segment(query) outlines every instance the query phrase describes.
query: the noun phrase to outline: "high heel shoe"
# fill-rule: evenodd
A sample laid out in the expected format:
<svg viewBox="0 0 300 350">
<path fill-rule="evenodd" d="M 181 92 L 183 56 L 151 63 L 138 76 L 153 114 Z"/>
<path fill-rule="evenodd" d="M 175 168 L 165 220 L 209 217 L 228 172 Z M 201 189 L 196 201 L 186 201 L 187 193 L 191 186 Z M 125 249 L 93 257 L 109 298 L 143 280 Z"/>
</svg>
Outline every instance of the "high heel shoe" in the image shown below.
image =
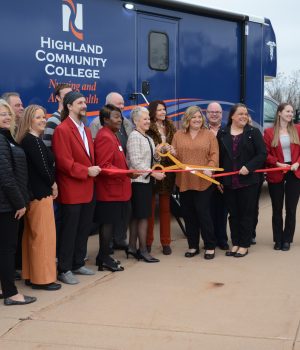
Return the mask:
<svg viewBox="0 0 300 350">
<path fill-rule="evenodd" d="M 141 251 L 137 251 L 138 255 L 139 255 L 139 259 L 140 259 L 148 263 L 155 263 L 160 262 L 160 260 L 151 256 L 148 252 L 142 253 Z"/>
<path fill-rule="evenodd" d="M 124 267 L 116 263 L 110 262 L 105 262 L 99 261 L 98 270 L 99 271 L 110 270 L 108 271 L 115 272 L 120 271 L 124 271 Z"/>
<path fill-rule="evenodd" d="M 135 252 L 128 249 L 124 252 L 126 252 L 126 256 L 128 260 L 129 256 L 131 256 L 137 260 L 139 261 L 140 259 L 139 253 L 136 251 Z"/>
</svg>

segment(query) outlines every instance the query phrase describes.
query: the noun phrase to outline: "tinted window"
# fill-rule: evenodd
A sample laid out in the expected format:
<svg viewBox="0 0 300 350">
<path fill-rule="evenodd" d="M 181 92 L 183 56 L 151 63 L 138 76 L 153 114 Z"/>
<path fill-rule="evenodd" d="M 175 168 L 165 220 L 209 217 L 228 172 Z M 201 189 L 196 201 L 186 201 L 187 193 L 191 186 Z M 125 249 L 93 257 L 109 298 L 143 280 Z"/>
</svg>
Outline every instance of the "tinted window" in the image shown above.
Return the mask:
<svg viewBox="0 0 300 350">
<path fill-rule="evenodd" d="M 277 107 L 278 105 L 274 102 L 265 98 L 264 101 L 264 123 L 273 123 L 276 115 Z"/>
<path fill-rule="evenodd" d="M 169 65 L 169 41 L 168 37 L 165 33 L 155 32 L 151 32 L 149 35 L 149 67 L 154 70 L 164 71 L 168 69 Z"/>
</svg>

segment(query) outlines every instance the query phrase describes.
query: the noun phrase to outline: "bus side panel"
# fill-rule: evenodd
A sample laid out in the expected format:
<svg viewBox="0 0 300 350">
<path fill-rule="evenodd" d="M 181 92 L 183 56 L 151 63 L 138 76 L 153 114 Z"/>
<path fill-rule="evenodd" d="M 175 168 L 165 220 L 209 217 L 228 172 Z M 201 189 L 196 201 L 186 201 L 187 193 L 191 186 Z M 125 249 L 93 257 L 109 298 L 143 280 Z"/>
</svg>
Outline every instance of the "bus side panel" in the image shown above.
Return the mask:
<svg viewBox="0 0 300 350">
<path fill-rule="evenodd" d="M 229 109 L 231 104 L 239 101 L 240 91 L 241 49 L 241 32 L 240 25 L 235 22 L 200 16 L 184 14 L 183 18 L 180 23 L 180 30 L 179 49 L 180 53 L 179 64 L 179 96 L 184 97 L 195 98 L 204 100 L 203 104 L 209 100 L 225 101 L 224 108 Z"/>
<path fill-rule="evenodd" d="M 49 114 L 57 108 L 52 94 L 55 83 L 62 82 L 72 83 L 75 89 L 80 90 L 86 97 L 89 104 L 88 111 L 99 111 L 99 105 L 103 105 L 106 94 L 111 91 L 119 91 L 125 95 L 131 93 L 135 88 L 135 13 L 126 11 L 119 0 L 86 0 L 74 1 L 74 6 L 82 5 L 82 17 L 78 14 L 80 9 L 76 6 L 77 14 L 83 25 L 79 31 L 83 36 L 83 41 L 75 36 L 69 26 L 68 31 L 63 31 L 63 6 L 67 7 L 67 11 L 70 15 L 68 19 L 76 29 L 76 18 L 73 9 L 65 1 L 57 0 L 38 2 L 34 0 L 28 0 L 24 2 L 19 1 L 17 7 L 11 2 L 6 2 L 1 9 L 2 17 L 0 24 L 1 32 L 10 34 L 2 36 L 1 68 L 1 81 L 0 94 L 6 91 L 17 91 L 21 94 L 24 104 L 38 103 L 46 107 Z M 62 50 L 59 44 L 67 41 L 67 48 Z M 88 46 L 92 47 L 93 52 L 86 52 Z M 84 64 L 79 60 L 86 59 Z M 74 64 L 75 56 L 77 60 Z"/>
</svg>

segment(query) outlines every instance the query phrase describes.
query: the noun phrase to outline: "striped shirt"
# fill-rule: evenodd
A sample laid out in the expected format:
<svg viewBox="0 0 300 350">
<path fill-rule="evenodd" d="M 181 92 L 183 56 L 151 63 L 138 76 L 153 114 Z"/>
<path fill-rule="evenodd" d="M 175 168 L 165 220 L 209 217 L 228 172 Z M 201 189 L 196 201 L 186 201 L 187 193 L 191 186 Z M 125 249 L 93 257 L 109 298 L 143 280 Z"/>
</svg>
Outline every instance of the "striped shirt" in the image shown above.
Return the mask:
<svg viewBox="0 0 300 350">
<path fill-rule="evenodd" d="M 52 139 L 54 132 L 55 128 L 61 123 L 61 115 L 59 111 L 56 111 L 47 121 L 45 130 L 43 136 L 43 141 L 46 146 L 47 147 L 51 149 L 52 147 Z"/>
</svg>

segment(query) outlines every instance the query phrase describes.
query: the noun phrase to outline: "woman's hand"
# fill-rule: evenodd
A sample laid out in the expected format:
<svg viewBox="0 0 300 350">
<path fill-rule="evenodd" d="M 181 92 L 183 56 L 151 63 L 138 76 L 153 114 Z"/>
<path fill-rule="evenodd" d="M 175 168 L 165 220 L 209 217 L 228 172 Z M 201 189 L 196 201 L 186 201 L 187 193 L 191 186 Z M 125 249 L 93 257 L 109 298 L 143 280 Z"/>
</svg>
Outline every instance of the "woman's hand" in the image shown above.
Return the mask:
<svg viewBox="0 0 300 350">
<path fill-rule="evenodd" d="M 18 210 L 17 210 L 15 214 L 15 219 L 19 220 L 25 213 L 26 211 L 26 207 L 23 208 Z"/>
<path fill-rule="evenodd" d="M 207 176 L 211 177 L 213 173 L 211 170 L 203 170 L 203 174 Z"/>
<path fill-rule="evenodd" d="M 159 181 L 163 180 L 166 176 L 165 173 L 161 172 L 154 172 L 156 173 L 151 173 L 151 176 L 155 178 L 155 179 Z"/>
<path fill-rule="evenodd" d="M 239 174 L 242 175 L 248 175 L 249 174 L 249 170 L 244 166 L 239 170 Z"/>
<path fill-rule="evenodd" d="M 52 186 L 52 198 L 55 199 L 57 198 L 58 194 L 58 188 L 56 183 L 55 182 Z"/>
<path fill-rule="evenodd" d="M 297 171 L 299 167 L 299 163 L 298 162 L 294 162 L 296 163 L 292 164 L 290 170 L 293 171 Z"/>
<path fill-rule="evenodd" d="M 278 162 L 276 162 L 276 166 L 279 167 L 289 167 L 289 164 L 282 163 Z"/>
</svg>

